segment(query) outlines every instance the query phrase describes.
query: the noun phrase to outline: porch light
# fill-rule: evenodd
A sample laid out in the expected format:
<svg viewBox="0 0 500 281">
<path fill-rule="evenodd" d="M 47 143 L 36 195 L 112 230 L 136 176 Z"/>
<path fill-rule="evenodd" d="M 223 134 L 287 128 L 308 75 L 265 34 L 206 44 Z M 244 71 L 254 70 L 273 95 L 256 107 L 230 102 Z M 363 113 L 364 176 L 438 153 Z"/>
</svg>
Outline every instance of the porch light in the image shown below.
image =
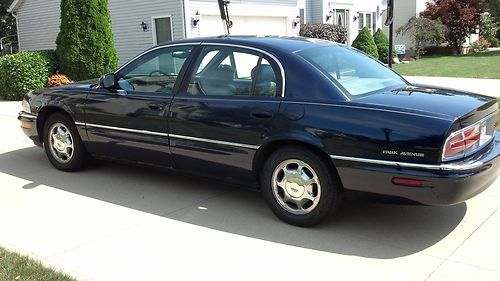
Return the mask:
<svg viewBox="0 0 500 281">
<path fill-rule="evenodd" d="M 353 20 L 354 18 L 354 22 L 355 21 L 359 18 L 360 14 L 358 11 L 354 16 Z"/>
<path fill-rule="evenodd" d="M 200 15 L 199 11 L 197 11 L 194 16 L 194 17 L 191 18 L 192 24 L 193 27 L 197 27 L 199 23 L 200 19 Z"/>
<path fill-rule="evenodd" d="M 148 28 L 147 22 L 146 24 L 143 20 L 142 23 L 140 25 L 144 32 L 145 32 L 149 29 Z"/>
<path fill-rule="evenodd" d="M 292 28 L 296 29 L 295 28 L 299 25 L 301 19 L 300 16 L 297 16 L 292 22 Z"/>
<path fill-rule="evenodd" d="M 326 22 L 327 22 L 332 18 L 333 14 L 333 10 L 331 10 L 331 12 L 330 10 L 326 16 Z"/>
</svg>

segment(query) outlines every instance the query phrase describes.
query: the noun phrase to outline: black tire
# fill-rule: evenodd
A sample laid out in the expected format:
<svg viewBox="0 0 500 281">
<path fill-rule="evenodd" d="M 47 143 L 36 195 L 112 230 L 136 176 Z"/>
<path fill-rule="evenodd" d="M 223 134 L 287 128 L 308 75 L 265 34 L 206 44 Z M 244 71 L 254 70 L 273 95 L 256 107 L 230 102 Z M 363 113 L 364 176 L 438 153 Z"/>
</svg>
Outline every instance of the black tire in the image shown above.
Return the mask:
<svg viewBox="0 0 500 281">
<path fill-rule="evenodd" d="M 261 186 L 263 195 L 268 204 L 275 215 L 282 220 L 290 224 L 303 227 L 312 226 L 324 221 L 333 211 L 338 209 L 343 200 L 343 189 L 339 178 L 332 165 L 323 160 L 318 154 L 306 148 L 299 146 L 288 146 L 274 152 L 267 160 L 261 172 Z M 276 179 L 278 179 L 280 173 L 284 174 L 279 168 L 286 164 L 290 161 L 292 166 L 294 160 L 299 160 L 308 165 L 319 180 L 319 184 L 320 196 L 310 203 L 319 200 L 313 208 L 307 214 L 295 214 L 290 211 L 294 205 L 287 204 L 280 194 L 287 191 L 283 188 L 277 187 L 278 193 L 275 195 L 273 183 L 275 170 L 276 170 Z M 292 193 L 287 193 L 290 199 L 295 199 L 289 196 Z"/>
<path fill-rule="evenodd" d="M 54 167 L 62 171 L 71 172 L 83 169 L 90 158 L 90 156 L 86 150 L 73 122 L 69 117 L 61 113 L 55 113 L 50 115 L 44 125 L 43 135 L 44 147 L 47 157 Z M 66 162 L 54 155 L 56 150 L 51 139 L 51 128 L 57 124 L 61 124 L 66 128 L 69 134 L 73 148 L 71 150 L 71 157 L 67 157 Z"/>
</svg>

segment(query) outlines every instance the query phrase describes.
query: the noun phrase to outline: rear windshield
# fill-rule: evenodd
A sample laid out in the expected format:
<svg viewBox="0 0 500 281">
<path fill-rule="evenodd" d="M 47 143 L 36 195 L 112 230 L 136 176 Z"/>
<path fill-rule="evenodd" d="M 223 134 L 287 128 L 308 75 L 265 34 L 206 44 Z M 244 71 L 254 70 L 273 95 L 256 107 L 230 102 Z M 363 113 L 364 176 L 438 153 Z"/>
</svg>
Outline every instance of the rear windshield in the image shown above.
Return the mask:
<svg viewBox="0 0 500 281">
<path fill-rule="evenodd" d="M 334 45 L 330 46 L 318 47 L 299 52 L 298 54 L 317 68 L 324 73 L 353 98 L 364 96 L 375 93 L 390 90 L 407 86 L 405 80 L 376 60 L 360 52 L 345 46 L 339 45 Z"/>
</svg>

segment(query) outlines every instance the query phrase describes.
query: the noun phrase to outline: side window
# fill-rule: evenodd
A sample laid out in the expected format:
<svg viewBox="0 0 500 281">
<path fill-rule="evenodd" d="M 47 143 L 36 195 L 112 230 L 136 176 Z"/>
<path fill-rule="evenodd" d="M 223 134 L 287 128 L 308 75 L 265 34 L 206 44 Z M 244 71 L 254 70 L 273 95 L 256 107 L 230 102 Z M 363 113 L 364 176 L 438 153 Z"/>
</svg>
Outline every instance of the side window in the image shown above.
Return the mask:
<svg viewBox="0 0 500 281">
<path fill-rule="evenodd" d="M 218 50 L 214 50 L 207 52 L 201 61 L 201 62 L 198 67 L 196 74 L 200 74 L 205 68 L 219 52 Z"/>
<path fill-rule="evenodd" d="M 276 96 L 277 90 L 277 77 L 275 69 L 263 55 L 257 52 L 240 48 L 220 47 L 205 47 L 194 67 L 196 71 L 191 77 L 187 92 L 192 95 L 242 96 Z"/>
<path fill-rule="evenodd" d="M 236 66 L 235 64 L 236 69 L 235 78 L 240 79 L 248 80 L 252 80 L 252 71 L 254 71 L 258 65 L 259 61 L 259 56 L 258 56 L 251 54 L 239 52 L 233 52 L 234 59 Z"/>
<path fill-rule="evenodd" d="M 118 85 L 124 90 L 151 93 L 172 93 L 176 81 L 181 70 L 190 54 L 193 47 L 189 46 L 183 46 L 181 47 L 164 48 L 146 54 L 136 60 L 120 71 L 118 75 Z"/>
</svg>

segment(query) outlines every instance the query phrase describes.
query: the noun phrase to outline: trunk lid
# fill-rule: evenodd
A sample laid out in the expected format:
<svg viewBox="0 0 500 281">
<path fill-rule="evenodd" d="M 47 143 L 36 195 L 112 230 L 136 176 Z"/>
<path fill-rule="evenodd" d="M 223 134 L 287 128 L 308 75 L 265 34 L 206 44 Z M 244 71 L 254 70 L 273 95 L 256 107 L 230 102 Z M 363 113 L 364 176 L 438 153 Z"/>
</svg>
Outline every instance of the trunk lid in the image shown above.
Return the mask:
<svg viewBox="0 0 500 281">
<path fill-rule="evenodd" d="M 441 88 L 422 85 L 415 85 L 391 91 L 374 94 L 354 100 L 353 102 L 380 107 L 388 107 L 394 109 L 436 117 L 444 118 L 452 120 L 464 127 L 469 125 L 497 111 L 498 109 L 497 99 L 487 96 L 445 88 Z"/>
</svg>

